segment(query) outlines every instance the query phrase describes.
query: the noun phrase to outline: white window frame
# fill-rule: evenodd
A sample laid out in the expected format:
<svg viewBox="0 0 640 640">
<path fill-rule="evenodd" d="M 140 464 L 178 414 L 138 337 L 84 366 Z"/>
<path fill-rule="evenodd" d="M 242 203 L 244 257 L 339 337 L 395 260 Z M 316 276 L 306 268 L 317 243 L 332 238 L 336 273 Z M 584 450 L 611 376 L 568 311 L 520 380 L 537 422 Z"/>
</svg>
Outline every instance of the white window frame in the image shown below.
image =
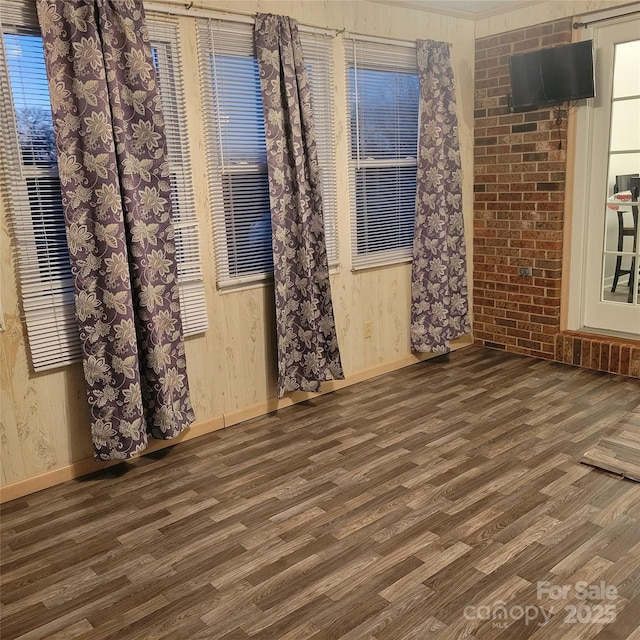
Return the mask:
<svg viewBox="0 0 640 640">
<path fill-rule="evenodd" d="M 408 196 L 412 203 L 407 207 L 396 201 L 389 206 L 380 204 L 380 214 L 389 218 L 389 241 L 395 233 L 396 243 L 402 227 L 411 225 L 411 242 L 407 239 L 406 246 L 372 250 L 359 252 L 360 239 L 367 243 L 373 239 L 367 235 L 366 222 L 361 222 L 360 218 L 371 212 L 376 212 L 375 194 L 369 199 L 367 186 L 358 189 L 357 180 L 358 172 L 374 169 L 395 168 L 401 172 L 403 168 L 417 173 L 419 114 L 416 107 L 415 120 L 406 124 L 415 130 L 398 133 L 408 136 L 415 136 L 415 150 L 411 156 L 378 158 L 367 157 L 361 147 L 360 124 L 360 103 L 363 98 L 358 86 L 358 71 L 385 71 L 418 75 L 415 43 L 350 35 L 344 42 L 346 71 L 347 127 L 349 138 L 349 184 L 352 245 L 351 249 L 352 271 L 412 261 L 413 222 L 415 218 L 415 189 Z M 402 209 L 403 220 L 395 227 L 391 224 L 392 208 Z M 353 89 L 350 81 L 351 72 L 355 73 Z M 365 203 L 359 212 L 359 202 Z"/>
<path fill-rule="evenodd" d="M 76 320 L 72 280 L 68 264 L 60 256 L 48 267 L 42 267 L 42 248 L 38 246 L 26 180 L 35 177 L 57 178 L 57 169 L 47 169 L 26 165 L 22 160 L 3 33 L 11 33 L 40 36 L 34 3 L 4 1 L 0 6 L 0 122 L 4 134 L 0 140 L 4 182 L 10 206 L 21 292 L 21 302 L 26 325 L 32 366 L 38 372 L 65 366 L 81 360 L 81 348 Z M 179 187 L 172 194 L 172 200 L 178 195 L 177 242 L 186 260 L 178 261 L 182 317 L 185 335 L 192 335 L 207 330 L 207 320 L 203 280 L 200 265 L 197 227 L 190 174 L 188 143 L 184 135 L 181 144 L 182 166 L 177 170 L 189 179 L 171 180 Z M 182 88 L 177 33 L 175 29 L 174 34 L 163 46 L 175 46 L 173 71 L 176 90 L 179 94 Z M 185 123 L 184 94 L 175 97 L 175 110 L 182 129 Z M 44 226 L 45 244 L 47 230 L 59 231 L 62 226 L 55 222 Z M 172 178 L 176 175 L 172 166 Z"/>
<path fill-rule="evenodd" d="M 273 276 L 272 267 L 262 263 L 242 274 L 233 273 L 230 248 L 232 241 L 228 236 L 227 216 L 239 216 L 238 231 L 247 233 L 247 224 L 242 221 L 242 208 L 234 208 L 226 181 L 235 175 L 267 175 L 263 121 L 248 113 L 245 125 L 251 131 L 246 135 L 255 145 L 251 154 L 264 155 L 264 161 L 226 158 L 224 152 L 225 129 L 218 99 L 218 69 L 216 65 L 216 55 L 235 56 L 255 59 L 255 48 L 253 34 L 254 21 L 213 18 L 199 18 L 197 24 L 202 96 L 205 115 L 205 132 L 207 152 L 213 236 L 216 256 L 216 279 L 219 290 L 230 290 L 271 281 Z M 333 99 L 333 36 L 326 33 L 300 26 L 299 31 L 309 74 L 316 129 L 318 157 L 321 173 L 325 234 L 328 260 L 331 267 L 337 266 L 338 262 L 334 110 Z M 235 259 L 250 258 L 250 253 L 240 250 Z"/>
</svg>

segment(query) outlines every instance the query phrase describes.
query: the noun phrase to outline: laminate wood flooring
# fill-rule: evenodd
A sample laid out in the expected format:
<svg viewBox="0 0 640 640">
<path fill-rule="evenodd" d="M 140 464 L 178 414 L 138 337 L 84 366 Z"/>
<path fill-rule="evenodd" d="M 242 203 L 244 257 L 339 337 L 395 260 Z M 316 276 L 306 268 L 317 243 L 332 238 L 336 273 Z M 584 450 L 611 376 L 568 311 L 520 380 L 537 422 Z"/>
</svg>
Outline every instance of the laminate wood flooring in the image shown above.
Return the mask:
<svg viewBox="0 0 640 640">
<path fill-rule="evenodd" d="M 600 440 L 596 446 L 586 451 L 582 458 L 582 462 L 620 475 L 625 478 L 640 482 L 640 407 L 638 410 L 627 414 L 619 424 L 610 428 L 604 437 Z"/>
<path fill-rule="evenodd" d="M 470 347 L 276 412 L 2 506 L 2 553 L 1 636 L 3 640 L 136 640 L 305 640 L 455 640 L 463 638 L 482 640 L 640 640 L 640 486 L 579 463 L 581 455 L 610 427 L 639 409 L 640 381 L 475 347 Z"/>
</svg>

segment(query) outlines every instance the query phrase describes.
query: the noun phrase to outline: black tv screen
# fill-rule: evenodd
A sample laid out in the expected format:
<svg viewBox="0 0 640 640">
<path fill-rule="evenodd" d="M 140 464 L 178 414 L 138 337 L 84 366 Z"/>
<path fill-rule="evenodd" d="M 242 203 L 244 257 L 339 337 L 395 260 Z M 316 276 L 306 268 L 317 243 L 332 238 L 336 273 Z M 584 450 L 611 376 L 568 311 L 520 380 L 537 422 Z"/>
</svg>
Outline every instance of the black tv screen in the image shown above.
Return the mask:
<svg viewBox="0 0 640 640">
<path fill-rule="evenodd" d="M 511 111 L 524 111 L 543 106 L 550 106 L 595 96 L 593 49 L 592 40 L 549 48 L 512 56 L 510 60 L 511 92 Z"/>
<path fill-rule="evenodd" d="M 512 56 L 510 60 L 511 92 L 511 107 L 513 111 L 530 110 L 546 102 L 542 82 L 539 51 L 529 53 Z"/>
</svg>

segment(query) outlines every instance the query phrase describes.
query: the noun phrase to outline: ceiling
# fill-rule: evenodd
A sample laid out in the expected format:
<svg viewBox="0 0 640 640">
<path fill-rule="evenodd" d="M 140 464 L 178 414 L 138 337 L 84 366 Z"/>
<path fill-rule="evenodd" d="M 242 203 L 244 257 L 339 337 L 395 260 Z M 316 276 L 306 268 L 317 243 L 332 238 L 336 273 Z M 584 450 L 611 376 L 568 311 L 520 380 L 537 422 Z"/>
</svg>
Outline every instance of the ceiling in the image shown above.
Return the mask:
<svg viewBox="0 0 640 640">
<path fill-rule="evenodd" d="M 543 0 L 376 0 L 379 2 L 398 5 L 462 17 L 474 19 L 479 18 L 483 18 L 541 2 Z"/>
</svg>

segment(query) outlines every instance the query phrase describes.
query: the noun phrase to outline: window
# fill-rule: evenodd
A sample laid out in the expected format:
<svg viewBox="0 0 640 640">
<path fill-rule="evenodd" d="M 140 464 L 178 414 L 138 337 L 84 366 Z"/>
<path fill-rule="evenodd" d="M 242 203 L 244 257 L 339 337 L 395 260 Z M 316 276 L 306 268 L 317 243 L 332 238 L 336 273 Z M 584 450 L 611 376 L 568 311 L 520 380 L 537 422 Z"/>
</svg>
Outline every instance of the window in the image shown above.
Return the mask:
<svg viewBox="0 0 640 640">
<path fill-rule="evenodd" d="M 222 288 L 266 279 L 273 272 L 269 194 L 262 99 L 253 35 L 253 24 L 238 22 L 202 19 L 198 21 L 198 30 L 203 98 L 205 106 L 209 175 L 218 285 Z M 321 167 L 327 252 L 331 264 L 337 261 L 335 185 L 335 154 L 332 95 L 331 38 L 320 34 L 302 33 L 301 38 L 310 79 L 318 143 L 319 162 Z"/>
<path fill-rule="evenodd" d="M 73 292 L 63 215 L 52 119 L 42 46 L 34 5 L 2 3 L 2 45 L 0 49 L 0 93 L 2 97 L 2 128 L 5 134 L 2 140 L 3 182 L 10 195 L 14 240 L 16 244 L 23 305 L 33 366 L 37 371 L 79 360 L 81 354 L 75 319 Z"/>
<path fill-rule="evenodd" d="M 352 264 L 355 269 L 404 261 L 411 259 L 415 210 L 419 89 L 415 46 L 404 46 L 353 39 L 346 42 L 347 84 L 350 132 L 350 160 L 349 173 L 352 209 Z"/>
<path fill-rule="evenodd" d="M 2 40 L 0 48 L 0 115 L 4 135 L 1 141 L 5 185 L 9 190 L 23 306 L 33 367 L 38 372 L 80 360 L 81 352 L 75 316 L 73 290 L 66 239 L 49 96 L 42 45 L 34 5 L 4 2 L 2 6 Z M 197 230 L 186 139 L 182 139 L 184 112 L 182 89 L 179 77 L 178 45 L 175 27 L 167 22 L 155 27 L 159 41 L 152 44 L 160 79 L 161 98 L 166 115 L 166 126 L 172 177 L 172 201 L 176 226 L 179 279 L 183 320 L 186 335 L 204 331 L 207 326 L 203 284 L 199 261 Z"/>
<path fill-rule="evenodd" d="M 332 97 L 334 93 L 333 58 L 333 36 L 300 30 L 300 37 L 311 89 L 317 144 L 317 152 L 321 175 L 323 207 L 325 230 L 325 240 L 329 265 L 335 267 L 338 263 L 336 187 L 336 152 L 334 118 L 335 109 Z"/>
<path fill-rule="evenodd" d="M 152 55 L 158 78 L 160 95 L 164 118 L 170 174 L 173 224 L 175 228 L 176 251 L 183 331 L 186 336 L 204 332 L 208 327 L 203 279 L 200 256 L 198 230 L 186 121 L 185 95 L 182 81 L 180 51 L 176 21 L 173 17 L 157 14 L 147 14 L 147 23 L 152 51 Z"/>
</svg>

